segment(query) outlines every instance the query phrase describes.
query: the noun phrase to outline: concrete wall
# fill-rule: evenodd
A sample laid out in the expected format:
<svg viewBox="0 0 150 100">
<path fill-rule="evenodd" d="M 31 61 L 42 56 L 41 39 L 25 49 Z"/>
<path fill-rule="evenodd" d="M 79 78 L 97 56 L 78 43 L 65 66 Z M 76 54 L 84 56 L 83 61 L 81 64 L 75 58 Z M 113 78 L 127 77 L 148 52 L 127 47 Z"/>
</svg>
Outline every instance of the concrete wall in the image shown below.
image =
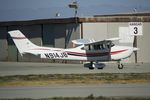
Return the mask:
<svg viewBox="0 0 150 100">
<path fill-rule="evenodd" d="M 150 52 L 150 43 L 149 45 L 150 41 L 150 23 L 148 22 L 147 22 L 143 24 L 143 36 L 139 36 L 137 40 L 137 44 L 140 49 L 138 52 L 138 60 L 141 62 L 145 62 L 149 63 L 150 61 L 150 54 L 149 56 Z"/>
<path fill-rule="evenodd" d="M 83 38 L 88 39 L 92 39 L 90 38 L 97 40 L 102 40 L 108 37 L 107 34 L 107 23 L 83 23 Z"/>
</svg>

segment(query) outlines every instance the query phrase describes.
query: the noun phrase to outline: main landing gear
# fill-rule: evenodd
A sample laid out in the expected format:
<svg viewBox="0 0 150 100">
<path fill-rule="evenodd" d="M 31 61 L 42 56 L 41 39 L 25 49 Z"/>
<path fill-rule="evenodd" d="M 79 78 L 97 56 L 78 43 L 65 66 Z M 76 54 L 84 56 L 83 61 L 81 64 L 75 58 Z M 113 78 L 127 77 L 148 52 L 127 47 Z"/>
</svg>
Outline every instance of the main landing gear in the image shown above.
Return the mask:
<svg viewBox="0 0 150 100">
<path fill-rule="evenodd" d="M 99 69 L 103 69 L 105 66 L 105 64 L 96 62 L 94 63 L 91 61 L 88 67 L 91 71 L 92 70 L 95 68 Z"/>
<path fill-rule="evenodd" d="M 99 69 L 103 69 L 106 65 L 102 63 L 95 62 L 93 63 L 92 61 L 89 63 L 84 64 L 84 67 L 89 68 L 91 70 L 93 70 L 95 68 Z M 121 62 L 120 64 L 120 59 L 118 62 L 117 60 L 118 68 L 119 69 L 123 69 L 124 67 L 124 66 Z"/>
<path fill-rule="evenodd" d="M 124 65 L 122 63 L 121 64 L 119 60 L 118 63 L 118 69 L 123 69 Z"/>
<path fill-rule="evenodd" d="M 92 70 L 94 69 L 93 62 L 90 62 L 90 64 L 89 69 Z"/>
</svg>

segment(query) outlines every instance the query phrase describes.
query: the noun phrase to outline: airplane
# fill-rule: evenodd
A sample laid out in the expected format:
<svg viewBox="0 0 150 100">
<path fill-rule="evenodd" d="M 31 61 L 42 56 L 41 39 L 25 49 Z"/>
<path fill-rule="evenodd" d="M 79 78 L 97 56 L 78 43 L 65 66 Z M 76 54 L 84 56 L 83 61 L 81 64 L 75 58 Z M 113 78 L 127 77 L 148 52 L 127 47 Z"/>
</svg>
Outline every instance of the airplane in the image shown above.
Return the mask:
<svg viewBox="0 0 150 100">
<path fill-rule="evenodd" d="M 49 59 L 54 59 L 69 60 L 84 61 L 88 61 L 89 63 L 83 65 L 88 68 L 91 69 L 97 68 L 98 69 L 103 69 L 103 68 L 99 62 L 106 62 L 113 61 L 117 61 L 118 65 L 118 69 L 123 69 L 124 66 L 120 61 L 129 57 L 130 57 L 133 52 L 138 50 L 138 48 L 127 46 L 122 46 L 116 45 L 112 42 L 120 39 L 118 38 L 116 38 L 106 39 L 98 41 L 87 39 L 81 39 L 73 40 L 72 42 L 78 46 L 74 48 L 69 48 L 65 49 L 61 48 L 56 48 L 50 47 L 38 46 L 34 44 L 27 38 L 24 35 L 20 30 L 14 30 L 8 32 L 13 40 L 18 50 L 22 57 L 25 54 L 31 54 L 36 56 L 40 56 L 40 58 Z"/>
</svg>

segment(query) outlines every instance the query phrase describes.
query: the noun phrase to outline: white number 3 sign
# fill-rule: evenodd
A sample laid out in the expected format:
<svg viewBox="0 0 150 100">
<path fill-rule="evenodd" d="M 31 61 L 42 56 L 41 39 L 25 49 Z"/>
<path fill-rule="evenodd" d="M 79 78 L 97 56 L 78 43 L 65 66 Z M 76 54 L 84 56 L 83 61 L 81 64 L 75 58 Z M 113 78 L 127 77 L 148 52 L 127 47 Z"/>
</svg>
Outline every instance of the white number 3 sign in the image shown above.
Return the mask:
<svg viewBox="0 0 150 100">
<path fill-rule="evenodd" d="M 129 22 L 129 31 L 130 35 L 135 35 L 135 36 L 139 35 L 143 35 L 143 23 L 141 22 Z"/>
</svg>

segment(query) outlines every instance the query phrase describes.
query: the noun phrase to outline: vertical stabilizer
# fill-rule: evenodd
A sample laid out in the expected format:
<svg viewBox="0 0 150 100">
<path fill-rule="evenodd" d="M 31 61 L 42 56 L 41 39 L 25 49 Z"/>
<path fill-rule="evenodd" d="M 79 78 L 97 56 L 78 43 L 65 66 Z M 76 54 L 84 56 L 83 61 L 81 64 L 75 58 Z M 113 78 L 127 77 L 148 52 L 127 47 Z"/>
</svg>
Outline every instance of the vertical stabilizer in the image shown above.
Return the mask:
<svg viewBox="0 0 150 100">
<path fill-rule="evenodd" d="M 24 36 L 20 30 L 12 30 L 14 31 L 10 31 L 8 32 L 12 38 L 17 48 L 22 55 L 25 51 L 26 51 L 33 48 L 38 47 L 34 44 L 28 39 Z"/>
</svg>

